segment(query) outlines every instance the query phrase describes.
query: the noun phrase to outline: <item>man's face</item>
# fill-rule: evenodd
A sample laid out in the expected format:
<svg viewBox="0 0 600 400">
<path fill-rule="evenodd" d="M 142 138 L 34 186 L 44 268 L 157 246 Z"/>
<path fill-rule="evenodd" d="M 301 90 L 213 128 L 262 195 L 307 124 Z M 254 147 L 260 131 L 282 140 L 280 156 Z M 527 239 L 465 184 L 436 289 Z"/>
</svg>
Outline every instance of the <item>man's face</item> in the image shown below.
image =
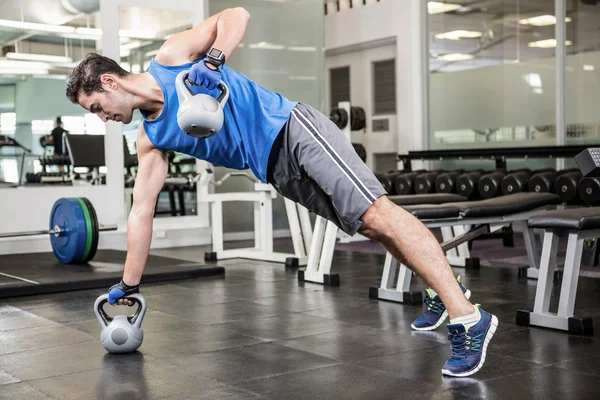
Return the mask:
<svg viewBox="0 0 600 400">
<path fill-rule="evenodd" d="M 89 96 L 82 92 L 78 97 L 78 103 L 84 108 L 90 112 L 96 114 L 102 121 L 106 122 L 110 120 L 128 124 L 132 121 L 133 115 L 133 109 L 127 100 L 128 97 L 126 93 L 122 92 L 116 84 L 116 81 L 103 82 L 104 92 L 92 92 Z"/>
</svg>

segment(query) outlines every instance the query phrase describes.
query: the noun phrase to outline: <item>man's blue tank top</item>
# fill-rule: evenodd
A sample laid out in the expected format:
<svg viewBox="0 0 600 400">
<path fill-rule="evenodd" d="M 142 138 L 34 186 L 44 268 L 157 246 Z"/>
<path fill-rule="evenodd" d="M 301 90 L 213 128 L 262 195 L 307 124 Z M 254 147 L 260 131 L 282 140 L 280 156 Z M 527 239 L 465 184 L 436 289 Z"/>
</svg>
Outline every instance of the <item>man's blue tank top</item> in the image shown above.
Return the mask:
<svg viewBox="0 0 600 400">
<path fill-rule="evenodd" d="M 224 123 L 222 129 L 214 135 L 205 139 L 190 137 L 179 128 L 176 117 L 179 103 L 174 81 L 179 72 L 192 68 L 192 62 L 176 66 L 165 66 L 153 59 L 147 70 L 161 87 L 164 97 L 163 109 L 155 120 L 146 120 L 147 114 L 141 109 L 145 131 L 148 137 L 156 148 L 183 153 L 207 161 L 212 164 L 238 170 L 250 169 L 261 182 L 266 182 L 269 156 L 274 140 L 285 124 L 297 102 L 292 102 L 281 95 L 271 91 L 252 81 L 242 74 L 224 65 L 222 71 L 222 79 L 229 88 L 230 95 L 224 109 Z M 195 92 L 205 93 L 218 97 L 219 89 L 209 91 L 204 88 L 200 89 L 196 88 Z"/>
</svg>

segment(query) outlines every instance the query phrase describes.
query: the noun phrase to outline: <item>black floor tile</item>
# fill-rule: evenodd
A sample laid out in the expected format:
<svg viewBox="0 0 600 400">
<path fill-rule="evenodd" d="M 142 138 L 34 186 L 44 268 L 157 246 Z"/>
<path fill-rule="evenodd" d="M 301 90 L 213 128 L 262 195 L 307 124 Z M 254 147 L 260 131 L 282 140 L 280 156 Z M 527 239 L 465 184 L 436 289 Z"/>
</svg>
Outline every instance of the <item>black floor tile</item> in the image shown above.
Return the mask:
<svg viewBox="0 0 600 400">
<path fill-rule="evenodd" d="M 102 364 L 103 357 L 108 353 L 103 349 L 98 336 L 97 340 L 76 344 L 53 347 L 5 355 L 0 357 L 0 368 L 22 381 L 26 381 L 43 378 L 102 368 Z M 119 355 L 118 362 L 125 362 L 138 359 L 144 355 L 138 353 Z"/>
<path fill-rule="evenodd" d="M 156 399 L 192 391 L 201 392 L 220 387 L 223 383 L 165 363 L 152 361 L 138 357 L 134 362 L 129 363 L 123 360 L 121 356 L 114 357 L 110 355 L 99 357 L 93 355 L 94 363 L 99 369 L 75 373 L 27 382 L 32 386 L 57 399 L 137 400 Z"/>
<path fill-rule="evenodd" d="M 146 356 L 158 358 L 168 358 L 241 347 L 260 343 L 263 342 L 259 339 L 218 327 L 202 326 L 196 326 L 183 329 L 176 329 L 145 333 L 143 343 L 139 350 Z"/>
<path fill-rule="evenodd" d="M 204 324 L 214 324 L 270 316 L 282 313 L 277 308 L 244 301 L 231 302 L 193 307 L 189 307 L 185 304 L 177 303 L 171 303 L 157 304 L 154 308 L 159 311 L 184 318 L 197 323 Z"/>
<path fill-rule="evenodd" d="M 248 399 L 253 400 L 268 400 L 268 398 L 253 392 L 231 385 L 224 385 L 212 389 L 202 390 L 195 389 L 191 391 L 160 398 L 162 400 L 244 400 Z"/>
<path fill-rule="evenodd" d="M 596 353 L 594 357 L 589 358 L 585 358 L 578 360 L 561 362 L 554 365 L 558 368 L 580 372 L 594 375 L 600 377 L 600 353 Z"/>
<path fill-rule="evenodd" d="M 357 325 L 335 331 L 276 342 L 281 345 L 325 356 L 340 361 L 349 361 L 378 356 L 395 354 L 411 350 L 427 348 L 433 346 L 442 346 L 418 337 L 414 337 Z"/>
<path fill-rule="evenodd" d="M 480 381 L 473 378 L 474 384 L 454 389 L 450 389 L 444 392 L 438 393 L 433 398 L 437 400 L 444 399 L 549 399 L 565 399 L 592 400 L 597 399 L 600 392 L 600 381 L 594 376 L 585 374 L 575 371 L 567 371 L 554 367 L 546 367 L 530 370 L 488 381 Z"/>
<path fill-rule="evenodd" d="M 413 321 L 423 313 L 424 309 L 422 305 L 416 306 L 406 305 L 392 302 L 373 300 L 366 298 L 359 299 L 346 297 L 343 299 L 336 299 L 332 306 L 305 312 L 308 314 L 337 320 L 366 326 L 379 329 L 393 331 L 398 333 L 409 334 L 413 331 L 410 326 Z"/>
<path fill-rule="evenodd" d="M 33 350 L 67 345 L 77 343 L 88 342 L 92 339 L 89 335 L 71 328 L 56 324 L 46 326 L 3 332 L 0 335 L 0 355 Z M 3 357 L 0 357 L 0 366 L 2 363 Z"/>
<path fill-rule="evenodd" d="M 288 372 L 292 372 L 334 364 L 336 361 L 325 357 L 270 343 L 264 343 L 246 347 L 174 358 L 167 360 L 179 368 L 194 373 L 199 376 L 208 377 L 231 383 L 254 378 L 270 376 Z"/>
<path fill-rule="evenodd" d="M 510 355 L 511 357 L 518 358 L 546 365 L 550 365 L 560 362 L 584 359 L 600 353 L 600 341 L 593 338 L 571 335 L 561 332 L 535 328 L 528 328 L 517 331 L 495 335 L 494 338 L 488 348 L 488 353 L 492 353 L 502 355 Z"/>
<path fill-rule="evenodd" d="M 315 288 L 301 288 L 294 282 L 290 284 L 284 281 L 254 281 L 252 284 L 246 285 L 226 286 L 200 292 L 208 298 L 208 296 L 214 296 L 217 298 L 221 297 L 228 300 L 252 300 L 291 294 L 302 294 L 318 290 Z"/>
<path fill-rule="evenodd" d="M 470 381 L 443 376 L 441 371 L 444 364 L 451 354 L 449 346 L 438 346 L 425 349 L 409 351 L 398 354 L 357 360 L 351 363 L 382 371 L 393 376 L 417 380 L 443 388 L 449 389 L 469 385 Z M 522 372 L 537 368 L 543 368 L 543 366 L 529 361 L 488 353 L 485 364 L 475 377 L 479 380 L 495 379 L 501 376 Z"/>
<path fill-rule="evenodd" d="M 159 311 L 155 311 L 151 310 L 146 312 L 145 316 L 142 322 L 142 328 L 144 333 L 157 332 L 168 330 L 194 330 L 199 324 L 178 316 L 172 315 Z M 94 314 L 93 318 L 82 321 L 72 322 L 63 324 L 63 325 L 76 329 L 94 336 L 95 337 L 100 335 L 101 326 Z"/>
<path fill-rule="evenodd" d="M 346 303 L 349 301 L 347 296 L 343 296 L 330 292 L 322 290 L 312 290 L 275 296 L 252 299 L 252 302 L 255 303 L 274 307 L 282 311 L 299 312 L 316 310 L 324 308 L 331 308 L 340 303 Z M 359 299 L 352 299 L 353 302 Z"/>
<path fill-rule="evenodd" d="M 288 313 L 280 315 L 243 321 L 238 321 L 224 324 L 214 325 L 217 328 L 235 331 L 253 337 L 265 340 L 278 340 L 318 334 L 339 330 L 351 327 L 351 324 L 341 322 L 333 320 L 300 313 Z"/>
<path fill-rule="evenodd" d="M 3 385 L 20 382 L 20 379 L 18 379 L 11 375 L 5 372 L 0 370 L 0 386 Z M 1 389 L 0 391 L 1 393 Z"/>
<path fill-rule="evenodd" d="M 0 387 L 0 400 L 48 400 L 52 398 L 42 393 L 36 389 L 32 387 L 26 383 L 14 383 L 6 385 Z"/>
<path fill-rule="evenodd" d="M 0 307 L 0 332 L 29 328 L 55 324 L 54 322 L 31 313 L 12 306 Z"/>
<path fill-rule="evenodd" d="M 423 399 L 426 395 L 434 392 L 436 387 L 417 380 L 398 377 L 395 378 L 380 372 L 346 364 L 339 364 L 310 370 L 302 371 L 242 382 L 237 385 L 274 399 L 354 399 L 359 400 L 368 399 L 372 400 L 381 399 Z"/>
</svg>

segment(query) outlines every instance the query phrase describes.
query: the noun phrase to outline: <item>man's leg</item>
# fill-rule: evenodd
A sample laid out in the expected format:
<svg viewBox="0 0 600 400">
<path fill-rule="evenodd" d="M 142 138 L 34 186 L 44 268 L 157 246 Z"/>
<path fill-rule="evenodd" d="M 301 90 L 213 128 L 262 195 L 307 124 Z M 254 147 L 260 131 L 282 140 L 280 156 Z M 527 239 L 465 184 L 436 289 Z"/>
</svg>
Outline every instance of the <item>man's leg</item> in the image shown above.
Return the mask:
<svg viewBox="0 0 600 400">
<path fill-rule="evenodd" d="M 386 196 L 378 198 L 362 217 L 362 225 L 359 231 L 363 235 L 379 242 L 398 260 L 415 272 L 439 295 L 448 311 L 450 320 L 474 313 L 474 307 L 466 298 L 457 281 L 438 242 L 429 229 L 416 218 L 392 202 Z"/>
</svg>

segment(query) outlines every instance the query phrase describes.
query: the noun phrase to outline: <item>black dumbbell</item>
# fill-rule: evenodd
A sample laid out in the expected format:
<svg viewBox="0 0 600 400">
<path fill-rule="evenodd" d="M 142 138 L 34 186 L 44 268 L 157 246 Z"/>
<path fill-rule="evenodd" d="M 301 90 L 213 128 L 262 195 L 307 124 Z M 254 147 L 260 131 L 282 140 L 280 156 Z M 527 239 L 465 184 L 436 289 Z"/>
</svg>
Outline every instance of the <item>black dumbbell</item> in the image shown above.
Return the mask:
<svg viewBox="0 0 600 400">
<path fill-rule="evenodd" d="M 414 187 L 415 193 L 420 194 L 426 194 L 434 192 L 435 188 L 435 182 L 441 171 L 431 171 L 420 174 L 415 178 L 414 183 Z"/>
<path fill-rule="evenodd" d="M 578 188 L 578 192 L 579 196 L 585 205 L 590 206 L 596 206 L 600 205 L 600 178 L 592 177 L 584 177 L 579 181 Z"/>
<path fill-rule="evenodd" d="M 478 189 L 477 191 L 478 184 L 481 178 L 485 173 L 483 170 L 474 170 L 460 175 L 456 181 L 456 193 L 468 199 L 472 199 L 478 197 Z"/>
<path fill-rule="evenodd" d="M 394 192 L 398 195 L 406 195 L 414 193 L 414 181 L 417 176 L 424 171 L 414 171 L 412 172 L 402 173 L 395 178 L 394 183 Z"/>
<path fill-rule="evenodd" d="M 438 175 L 435 181 L 435 193 L 456 193 L 456 182 L 459 177 L 464 173 L 464 170 L 457 170 L 454 171 L 442 173 Z"/>
<path fill-rule="evenodd" d="M 581 202 L 578 191 L 578 186 L 579 182 L 582 178 L 582 172 L 575 170 L 573 171 L 564 173 L 557 177 L 554 186 L 554 191 L 559 197 L 563 203 L 570 204 L 580 204 Z"/>
<path fill-rule="evenodd" d="M 506 176 L 505 172 L 500 170 L 483 175 L 479 181 L 478 186 L 478 190 L 479 194 L 482 199 L 487 199 L 495 197 L 501 195 L 501 186 L 503 178 Z"/>
<path fill-rule="evenodd" d="M 351 143 L 356 152 L 360 159 L 364 162 L 366 162 L 367 158 L 366 148 L 362 144 L 358 143 Z"/>
<path fill-rule="evenodd" d="M 551 170 L 533 174 L 530 178 L 528 184 L 528 190 L 532 192 L 544 193 L 553 192 L 554 190 L 554 185 L 556 178 L 558 174 L 557 171 Z"/>
<path fill-rule="evenodd" d="M 389 195 L 393 195 L 394 189 L 394 182 L 392 178 L 387 174 L 375 174 L 375 176 L 381 184 L 384 189 Z"/>
<path fill-rule="evenodd" d="M 507 195 L 517 193 L 524 192 L 528 190 L 528 184 L 529 180 L 532 175 L 532 171 L 528 169 L 521 169 L 523 170 L 511 171 L 503 178 L 501 186 L 501 191 L 503 195 Z"/>
</svg>

